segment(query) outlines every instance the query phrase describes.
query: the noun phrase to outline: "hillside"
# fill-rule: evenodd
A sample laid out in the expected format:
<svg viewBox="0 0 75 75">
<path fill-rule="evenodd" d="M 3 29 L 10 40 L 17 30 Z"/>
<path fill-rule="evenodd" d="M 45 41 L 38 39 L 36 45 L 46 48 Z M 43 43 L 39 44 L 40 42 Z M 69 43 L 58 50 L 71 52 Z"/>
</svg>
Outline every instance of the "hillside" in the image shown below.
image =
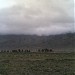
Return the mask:
<svg viewBox="0 0 75 75">
<path fill-rule="evenodd" d="M 66 34 L 55 35 L 43 36 L 29 35 L 0 35 L 0 50 L 5 50 L 10 49 L 8 50 L 16 49 L 20 49 L 18 48 L 23 49 L 27 49 L 34 50 L 39 49 L 42 48 L 40 49 L 45 48 L 51 48 L 55 50 L 53 51 L 66 51 L 70 52 L 68 51 L 73 52 L 74 50 L 75 41 L 74 43 L 75 39 L 75 33 L 68 33 Z"/>
</svg>

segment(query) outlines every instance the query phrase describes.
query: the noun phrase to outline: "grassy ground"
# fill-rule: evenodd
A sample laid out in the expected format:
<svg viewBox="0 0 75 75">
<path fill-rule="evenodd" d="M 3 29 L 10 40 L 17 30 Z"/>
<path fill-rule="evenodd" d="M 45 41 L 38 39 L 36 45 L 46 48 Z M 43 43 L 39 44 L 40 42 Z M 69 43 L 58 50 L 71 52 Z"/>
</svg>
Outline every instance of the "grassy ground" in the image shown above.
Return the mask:
<svg viewBox="0 0 75 75">
<path fill-rule="evenodd" d="M 0 53 L 0 75 L 75 75 L 75 63 L 74 65 L 75 61 L 75 54 L 73 53 Z"/>
</svg>

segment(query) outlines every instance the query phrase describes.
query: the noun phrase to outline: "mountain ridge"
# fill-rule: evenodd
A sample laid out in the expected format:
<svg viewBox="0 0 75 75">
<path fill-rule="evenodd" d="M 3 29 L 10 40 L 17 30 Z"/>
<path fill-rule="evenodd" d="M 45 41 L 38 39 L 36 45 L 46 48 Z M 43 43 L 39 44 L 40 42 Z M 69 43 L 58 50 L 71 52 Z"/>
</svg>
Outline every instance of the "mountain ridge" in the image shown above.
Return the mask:
<svg viewBox="0 0 75 75">
<path fill-rule="evenodd" d="M 66 34 L 52 35 L 47 36 L 43 35 L 44 36 L 30 35 L 0 35 L 0 50 L 5 50 L 20 49 L 27 49 L 34 50 L 46 48 L 51 48 L 55 50 L 53 51 L 70 51 L 71 52 L 72 50 L 72 53 L 75 49 L 74 47 L 75 43 L 75 33 L 66 33 Z"/>
</svg>

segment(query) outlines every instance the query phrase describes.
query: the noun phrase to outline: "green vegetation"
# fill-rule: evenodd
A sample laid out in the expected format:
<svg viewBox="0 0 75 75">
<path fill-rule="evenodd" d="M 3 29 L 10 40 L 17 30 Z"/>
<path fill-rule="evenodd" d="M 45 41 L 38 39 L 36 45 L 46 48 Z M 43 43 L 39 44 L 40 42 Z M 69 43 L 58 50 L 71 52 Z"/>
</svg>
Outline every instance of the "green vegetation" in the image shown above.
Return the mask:
<svg viewBox="0 0 75 75">
<path fill-rule="evenodd" d="M 75 63 L 74 65 L 75 61 L 75 53 L 11 53 L 3 52 L 5 53 L 0 53 L 0 75 L 75 75 Z"/>
</svg>

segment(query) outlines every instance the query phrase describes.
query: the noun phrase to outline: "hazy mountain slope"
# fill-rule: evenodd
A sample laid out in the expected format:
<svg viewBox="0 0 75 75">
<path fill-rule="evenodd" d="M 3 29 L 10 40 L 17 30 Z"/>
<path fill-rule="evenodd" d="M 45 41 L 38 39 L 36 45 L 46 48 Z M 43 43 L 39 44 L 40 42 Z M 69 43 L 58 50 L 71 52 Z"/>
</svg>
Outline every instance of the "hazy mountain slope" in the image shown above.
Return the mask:
<svg viewBox="0 0 75 75">
<path fill-rule="evenodd" d="M 75 42 L 74 43 L 75 39 L 75 33 L 69 33 L 65 34 L 57 35 L 43 36 L 29 35 L 0 35 L 0 48 L 1 50 L 8 49 L 12 50 L 13 49 L 18 49 L 18 48 L 22 49 L 26 49 L 27 48 L 33 50 L 31 49 L 45 48 L 53 48 L 55 50 L 62 50 L 73 51 L 74 50 L 74 46 Z"/>
</svg>

